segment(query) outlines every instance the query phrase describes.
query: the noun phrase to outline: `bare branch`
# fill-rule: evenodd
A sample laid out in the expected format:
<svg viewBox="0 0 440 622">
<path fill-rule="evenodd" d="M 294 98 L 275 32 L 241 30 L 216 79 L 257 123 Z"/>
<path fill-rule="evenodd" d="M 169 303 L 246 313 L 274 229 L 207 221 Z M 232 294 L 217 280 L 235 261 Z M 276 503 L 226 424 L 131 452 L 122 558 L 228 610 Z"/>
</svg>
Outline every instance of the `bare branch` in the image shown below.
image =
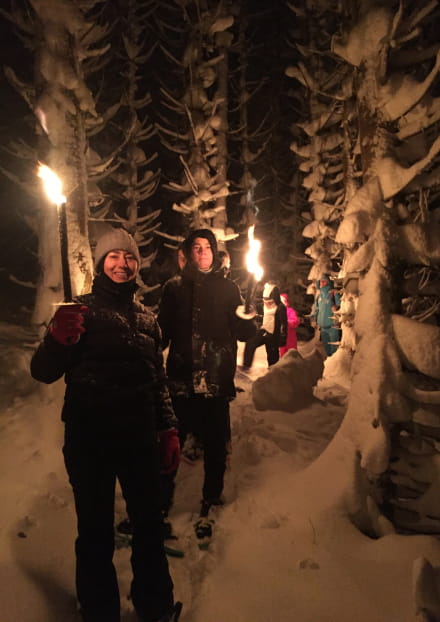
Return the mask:
<svg viewBox="0 0 440 622">
<path fill-rule="evenodd" d="M 194 178 L 191 173 L 190 169 L 188 165 L 184 159 L 182 155 L 180 155 L 179 158 L 184 168 L 185 174 L 189 183 L 192 188 L 193 191 L 197 196 L 198 192 L 198 187 L 196 182 Z"/>
<path fill-rule="evenodd" d="M 165 56 L 178 66 L 183 68 L 183 65 L 181 61 L 176 58 L 161 44 L 159 44 L 160 49 L 162 50 Z"/>
</svg>

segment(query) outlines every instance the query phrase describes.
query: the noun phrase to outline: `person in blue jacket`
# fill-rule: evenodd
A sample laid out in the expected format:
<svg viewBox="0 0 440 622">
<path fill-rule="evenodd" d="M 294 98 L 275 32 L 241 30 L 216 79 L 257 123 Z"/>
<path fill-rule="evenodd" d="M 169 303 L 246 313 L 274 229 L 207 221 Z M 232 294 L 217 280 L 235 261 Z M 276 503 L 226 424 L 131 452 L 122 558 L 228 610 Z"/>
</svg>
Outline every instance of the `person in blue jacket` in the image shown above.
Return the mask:
<svg viewBox="0 0 440 622">
<path fill-rule="evenodd" d="M 324 274 L 317 283 L 317 287 L 319 291 L 314 303 L 311 315 L 311 319 L 315 321 L 320 330 L 320 338 L 323 344 L 326 354 L 330 356 L 336 352 L 337 348 L 336 342 L 340 341 L 340 331 L 335 320 L 335 313 L 340 305 L 340 295 L 334 291 L 332 282 L 328 274 Z"/>
</svg>

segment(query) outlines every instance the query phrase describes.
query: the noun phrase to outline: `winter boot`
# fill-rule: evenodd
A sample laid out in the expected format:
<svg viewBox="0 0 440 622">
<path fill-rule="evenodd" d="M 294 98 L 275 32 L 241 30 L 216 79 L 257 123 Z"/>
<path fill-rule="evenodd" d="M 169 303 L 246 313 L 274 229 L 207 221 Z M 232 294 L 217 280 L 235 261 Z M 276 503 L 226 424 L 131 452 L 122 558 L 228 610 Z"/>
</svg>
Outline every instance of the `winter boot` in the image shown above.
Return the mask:
<svg viewBox="0 0 440 622">
<path fill-rule="evenodd" d="M 188 434 L 183 445 L 181 454 L 183 459 L 189 464 L 193 464 L 199 459 L 203 456 L 203 447 L 200 441 L 192 434 Z"/>
<path fill-rule="evenodd" d="M 128 518 L 127 518 L 122 521 L 116 526 L 116 531 L 121 534 L 128 535 L 132 535 L 133 531 L 132 526 Z"/>
<path fill-rule="evenodd" d="M 215 521 L 214 515 L 217 514 L 216 509 L 224 505 L 224 501 L 220 498 L 208 500 L 202 500 L 199 518 L 196 522 L 194 526 L 199 548 L 204 549 L 208 549 L 211 538 Z"/>
<path fill-rule="evenodd" d="M 163 516 L 162 521 L 162 531 L 164 540 L 176 540 L 178 539 L 174 532 L 173 533 L 173 528 L 172 524 L 168 518 L 169 517 Z"/>
</svg>

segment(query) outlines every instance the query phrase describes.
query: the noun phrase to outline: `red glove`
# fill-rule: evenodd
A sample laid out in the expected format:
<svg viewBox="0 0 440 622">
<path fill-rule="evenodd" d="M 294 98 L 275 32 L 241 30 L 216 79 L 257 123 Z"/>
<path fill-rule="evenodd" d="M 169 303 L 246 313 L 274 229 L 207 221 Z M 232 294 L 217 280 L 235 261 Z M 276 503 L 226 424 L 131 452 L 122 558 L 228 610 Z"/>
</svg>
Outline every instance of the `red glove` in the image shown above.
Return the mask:
<svg viewBox="0 0 440 622">
<path fill-rule="evenodd" d="M 175 472 L 178 467 L 180 459 L 180 444 L 178 434 L 176 428 L 170 428 L 165 430 L 159 431 L 158 435 L 160 456 L 161 472 L 166 474 Z"/>
<path fill-rule="evenodd" d="M 83 325 L 84 319 L 84 315 L 88 310 L 87 306 L 79 304 L 66 304 L 58 308 L 50 324 L 49 331 L 52 336 L 59 344 L 66 345 L 72 345 L 79 341 L 81 334 L 86 331 Z"/>
</svg>

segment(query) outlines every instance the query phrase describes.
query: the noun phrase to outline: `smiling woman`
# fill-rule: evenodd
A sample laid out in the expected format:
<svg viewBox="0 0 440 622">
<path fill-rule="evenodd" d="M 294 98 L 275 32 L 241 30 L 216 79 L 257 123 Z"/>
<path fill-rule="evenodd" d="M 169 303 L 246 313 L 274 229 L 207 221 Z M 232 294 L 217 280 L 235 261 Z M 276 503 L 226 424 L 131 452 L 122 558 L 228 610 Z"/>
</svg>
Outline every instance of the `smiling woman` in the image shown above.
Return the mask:
<svg viewBox="0 0 440 622">
<path fill-rule="evenodd" d="M 112 559 L 114 551 L 114 500 L 116 480 L 120 483 L 133 533 L 131 601 L 141 620 L 170 620 L 174 612 L 173 587 L 163 546 L 163 526 L 161 510 L 160 473 L 175 467 L 179 456 L 176 421 L 171 405 L 163 367 L 160 330 L 153 313 L 134 299 L 140 255 L 134 238 L 121 228 L 112 229 L 99 238 L 95 254 L 96 273 L 91 292 L 74 298 L 75 305 L 59 305 L 44 338 L 31 359 L 31 374 L 36 380 L 49 384 L 65 376 L 66 389 L 62 415 L 65 426 L 63 453 L 67 472 L 75 500 L 78 532 L 75 548 L 77 565 L 76 580 L 77 595 L 84 620 L 120 621 L 120 600 L 118 583 Z"/>
<path fill-rule="evenodd" d="M 116 283 L 121 283 L 129 281 L 135 278 L 137 274 L 139 266 L 138 262 L 132 253 L 117 249 L 109 252 L 105 257 L 103 267 L 104 272 L 110 279 Z"/>
<path fill-rule="evenodd" d="M 128 266 L 127 262 L 131 256 L 131 262 L 136 262 L 135 274 L 137 274 L 141 264 L 141 257 L 137 246 L 133 238 L 128 232 L 121 228 L 115 228 L 102 235 L 98 240 L 95 251 L 95 270 L 97 274 L 103 271 L 116 282 L 123 282 L 130 279 L 125 278 L 121 281 L 114 279 L 106 270 L 105 264 L 109 261 L 108 268 L 112 272 L 126 272 Z M 120 264 L 118 269 L 118 261 L 116 258 L 117 253 L 121 253 L 125 258 Z M 131 263 L 131 269 L 133 270 L 133 263 Z M 113 259 L 108 259 L 111 254 Z"/>
</svg>

